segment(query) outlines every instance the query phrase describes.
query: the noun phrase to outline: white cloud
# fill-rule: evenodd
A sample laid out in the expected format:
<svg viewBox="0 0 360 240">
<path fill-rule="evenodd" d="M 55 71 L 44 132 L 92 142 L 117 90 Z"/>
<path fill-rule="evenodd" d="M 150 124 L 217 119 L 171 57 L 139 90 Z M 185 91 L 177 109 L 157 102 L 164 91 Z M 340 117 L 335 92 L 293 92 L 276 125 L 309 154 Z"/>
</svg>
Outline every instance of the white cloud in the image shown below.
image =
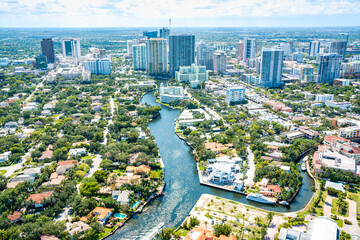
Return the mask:
<svg viewBox="0 0 360 240">
<path fill-rule="evenodd" d="M 190 19 L 203 18 L 240 17 L 256 17 L 301 16 L 343 14 L 360 14 L 360 1 L 354 0 L 274 0 L 49 0 L 6 0 L 1 4 L 0 17 L 0 22 L 6 25 L 6 21 L 18 21 L 32 18 L 35 22 L 50 18 L 55 18 L 50 21 L 56 21 L 70 24 L 91 22 L 93 24 L 107 20 L 113 23 L 117 20 L 123 23 L 124 21 L 133 22 L 144 21 L 149 20 L 154 21 L 162 19 L 173 18 Z"/>
</svg>

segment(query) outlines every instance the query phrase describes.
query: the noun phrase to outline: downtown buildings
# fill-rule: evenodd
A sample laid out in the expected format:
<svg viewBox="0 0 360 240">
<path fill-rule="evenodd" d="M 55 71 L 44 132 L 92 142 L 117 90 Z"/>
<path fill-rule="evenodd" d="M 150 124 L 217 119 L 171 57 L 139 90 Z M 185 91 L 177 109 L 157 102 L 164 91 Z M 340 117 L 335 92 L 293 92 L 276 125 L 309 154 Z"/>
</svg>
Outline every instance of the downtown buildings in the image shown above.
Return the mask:
<svg viewBox="0 0 360 240">
<path fill-rule="evenodd" d="M 283 59 L 284 55 L 284 51 L 276 48 L 271 49 L 267 48 L 263 48 L 262 51 L 261 73 L 259 85 L 264 88 L 276 88 L 280 87 L 284 84 L 282 80 Z"/>
<path fill-rule="evenodd" d="M 145 57 L 146 65 L 146 70 L 149 75 L 166 75 L 168 72 L 168 62 L 167 43 L 166 39 L 158 38 L 154 38 L 146 40 L 146 59 Z"/>
<path fill-rule="evenodd" d="M 311 57 L 315 57 L 319 54 L 320 50 L 320 42 L 318 41 L 311 41 L 310 43 L 309 52 L 309 56 Z"/>
<path fill-rule="evenodd" d="M 330 43 L 329 52 L 330 53 L 335 53 L 341 56 L 343 61 L 344 59 L 345 61 L 345 57 L 347 45 L 347 41 L 335 41 Z"/>
<path fill-rule="evenodd" d="M 76 38 L 64 38 L 61 40 L 62 46 L 62 53 L 64 58 L 72 58 L 76 59 L 76 60 L 77 65 L 80 61 L 81 56 L 80 43 L 80 39 Z"/>
<path fill-rule="evenodd" d="M 198 66 L 194 64 L 193 64 L 189 67 L 180 67 L 180 70 L 175 73 L 175 79 L 179 81 L 180 82 L 190 82 L 190 84 L 192 88 L 196 88 L 201 82 L 204 82 L 208 80 L 208 71 L 207 71 L 205 66 Z"/>
<path fill-rule="evenodd" d="M 329 54 L 320 55 L 318 73 L 318 78 L 317 82 L 320 83 L 326 84 L 333 85 L 333 80 L 340 77 L 340 73 L 342 58 L 342 56 L 334 53 L 331 53 Z"/>
<path fill-rule="evenodd" d="M 146 44 L 141 44 L 137 45 L 133 45 L 132 49 L 133 61 L 133 66 L 134 70 L 146 70 Z"/>
<path fill-rule="evenodd" d="M 55 61 L 55 54 L 54 49 L 53 42 L 51 38 L 43 38 L 42 42 L 41 40 L 41 45 L 42 53 L 47 59 L 47 63 L 54 63 Z"/>
<path fill-rule="evenodd" d="M 241 102 L 245 100 L 245 89 L 243 88 L 227 88 L 226 91 L 226 101 L 228 104 Z"/>
<path fill-rule="evenodd" d="M 206 45 L 202 40 L 198 45 L 196 49 L 196 62 L 198 66 L 205 66 L 207 70 L 213 70 L 213 61 L 214 57 L 213 55 L 216 50 L 216 48 L 211 46 Z"/>
<path fill-rule="evenodd" d="M 189 35 L 184 34 L 180 35 L 173 35 L 169 36 L 169 65 L 170 67 L 169 72 L 170 76 L 174 77 L 176 71 L 179 71 L 179 68 L 183 66 L 191 66 L 194 62 L 195 64 L 195 36 L 193 35 Z"/>
<path fill-rule="evenodd" d="M 111 63 L 110 59 L 101 59 L 95 58 L 97 59 L 90 59 L 84 62 L 84 68 L 86 71 L 90 71 L 93 74 L 100 74 L 107 75 L 111 73 Z"/>
<path fill-rule="evenodd" d="M 218 74 L 224 74 L 226 70 L 226 55 L 224 51 L 217 51 L 213 54 L 213 58 L 214 72 Z"/>
<path fill-rule="evenodd" d="M 248 38 L 246 37 L 244 38 L 243 47 L 244 45 L 243 52 L 243 61 L 246 62 L 246 60 L 250 59 L 255 58 L 256 52 L 256 40 L 252 38 Z"/>
</svg>

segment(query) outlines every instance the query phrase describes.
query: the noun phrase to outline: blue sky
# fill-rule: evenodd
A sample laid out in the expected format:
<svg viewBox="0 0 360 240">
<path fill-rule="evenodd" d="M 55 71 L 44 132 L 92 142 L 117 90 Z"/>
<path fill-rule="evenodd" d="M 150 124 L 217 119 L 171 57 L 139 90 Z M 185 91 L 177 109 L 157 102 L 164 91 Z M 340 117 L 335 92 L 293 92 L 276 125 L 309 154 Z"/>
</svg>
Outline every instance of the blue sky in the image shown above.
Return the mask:
<svg viewBox="0 0 360 240">
<path fill-rule="evenodd" d="M 360 26 L 360 0 L 228 0 L 1 0 L 0 17 L 0 27 L 156 27 L 167 26 L 169 17 L 172 19 L 172 26 L 177 27 L 298 27 L 307 26 L 311 27 L 324 26 Z"/>
</svg>

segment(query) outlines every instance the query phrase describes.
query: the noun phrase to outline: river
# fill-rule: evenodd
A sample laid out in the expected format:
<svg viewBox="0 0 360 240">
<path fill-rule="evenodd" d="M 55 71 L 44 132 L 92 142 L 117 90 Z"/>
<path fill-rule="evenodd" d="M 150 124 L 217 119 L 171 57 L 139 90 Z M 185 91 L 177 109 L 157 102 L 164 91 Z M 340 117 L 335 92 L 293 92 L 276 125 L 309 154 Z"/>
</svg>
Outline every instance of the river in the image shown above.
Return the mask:
<svg viewBox="0 0 360 240">
<path fill-rule="evenodd" d="M 296 197 L 289 207 L 277 205 L 273 206 L 269 205 L 265 205 L 249 201 L 242 195 L 200 185 L 197 171 L 195 161 L 191 153 L 191 149 L 181 140 L 177 136 L 174 132 L 174 122 L 180 114 L 180 110 L 174 110 L 166 107 L 162 107 L 161 116 L 149 124 L 150 129 L 157 142 L 165 167 L 165 180 L 167 184 L 164 196 L 154 200 L 147 206 L 141 214 L 135 215 L 133 219 L 129 220 L 126 224 L 113 235 L 108 238 L 112 240 L 117 239 L 151 239 L 154 233 L 158 231 L 161 226 L 173 228 L 181 224 L 188 215 L 195 203 L 202 194 L 206 193 L 229 199 L 264 209 L 279 212 L 291 212 L 300 210 L 305 207 L 312 197 L 311 187 L 313 186 L 313 180 L 308 176 L 306 172 L 302 172 L 303 180 L 303 184 Z M 159 105 L 155 100 L 153 93 L 146 93 L 141 102 L 153 105 Z"/>
</svg>

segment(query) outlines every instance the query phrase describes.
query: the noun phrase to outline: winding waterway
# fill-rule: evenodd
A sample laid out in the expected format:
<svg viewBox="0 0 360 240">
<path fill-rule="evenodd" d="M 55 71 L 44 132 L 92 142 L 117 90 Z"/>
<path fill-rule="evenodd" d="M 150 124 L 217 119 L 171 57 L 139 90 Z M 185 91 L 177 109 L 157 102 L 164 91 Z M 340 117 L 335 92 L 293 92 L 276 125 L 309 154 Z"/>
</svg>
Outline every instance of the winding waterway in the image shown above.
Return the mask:
<svg viewBox="0 0 360 240">
<path fill-rule="evenodd" d="M 161 116 L 149 124 L 150 132 L 156 139 L 165 167 L 165 180 L 167 184 L 164 196 L 154 200 L 147 206 L 141 214 L 135 216 L 113 235 L 107 239 L 150 239 L 160 226 L 173 228 L 181 224 L 201 195 L 206 193 L 229 199 L 264 209 L 279 212 L 291 212 L 300 210 L 305 207 L 312 197 L 311 187 L 313 186 L 313 180 L 304 172 L 302 173 L 303 179 L 303 184 L 296 197 L 289 207 L 276 205 L 274 206 L 260 204 L 249 201 L 242 195 L 220 190 L 205 186 L 199 184 L 199 179 L 194 158 L 191 154 L 191 149 L 181 140 L 174 134 L 174 122 L 180 113 L 180 111 L 171 109 L 166 107 L 162 107 Z M 142 103 L 147 103 L 151 105 L 159 105 L 155 100 L 153 93 L 146 93 L 142 99 Z"/>
</svg>

